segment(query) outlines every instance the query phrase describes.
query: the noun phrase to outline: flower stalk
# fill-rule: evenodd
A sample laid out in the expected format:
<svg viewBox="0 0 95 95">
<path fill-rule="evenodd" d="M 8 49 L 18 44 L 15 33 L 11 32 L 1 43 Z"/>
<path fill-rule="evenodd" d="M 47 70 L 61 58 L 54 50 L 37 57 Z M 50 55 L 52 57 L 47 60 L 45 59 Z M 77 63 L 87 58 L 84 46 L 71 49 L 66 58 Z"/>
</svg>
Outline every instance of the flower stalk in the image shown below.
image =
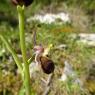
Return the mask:
<svg viewBox="0 0 95 95">
<path fill-rule="evenodd" d="M 26 50 L 25 39 L 25 31 L 24 30 L 25 24 L 24 20 L 25 20 L 24 16 L 25 18 L 24 12 L 24 8 L 30 5 L 33 1 L 34 0 L 12 0 L 13 4 L 15 4 L 17 7 L 18 14 L 19 24 L 19 29 L 20 43 L 22 55 L 23 63 L 22 65 L 21 61 L 12 47 L 12 46 L 7 40 L 4 36 L 4 35 L 0 33 L 0 37 L 3 42 L 6 46 L 9 51 L 12 55 L 18 67 L 18 68 L 20 71 L 22 78 L 25 90 L 25 93 L 22 93 L 26 95 L 31 95 L 31 91 L 30 80 L 29 65 L 31 60 L 33 59 L 31 57 L 28 61 L 26 54 Z"/>
<path fill-rule="evenodd" d="M 20 43 L 22 55 L 24 65 L 23 69 L 24 67 L 23 71 L 24 69 L 24 83 L 26 91 L 25 89 L 26 92 L 26 95 L 31 95 L 31 91 L 30 82 L 30 78 L 29 69 L 29 65 L 27 61 L 26 51 L 25 40 L 25 36 L 24 25 L 25 27 L 24 18 L 24 6 L 22 6 L 22 7 L 18 5 L 17 7 L 18 13 L 19 23 L 19 27 L 20 39 Z"/>
</svg>

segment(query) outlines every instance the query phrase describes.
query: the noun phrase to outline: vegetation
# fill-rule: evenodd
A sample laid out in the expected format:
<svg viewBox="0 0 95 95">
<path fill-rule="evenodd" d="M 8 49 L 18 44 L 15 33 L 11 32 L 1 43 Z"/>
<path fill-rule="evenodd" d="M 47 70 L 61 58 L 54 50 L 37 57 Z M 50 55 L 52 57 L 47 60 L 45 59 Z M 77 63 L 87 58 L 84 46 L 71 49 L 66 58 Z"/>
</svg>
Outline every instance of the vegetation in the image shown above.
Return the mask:
<svg viewBox="0 0 95 95">
<path fill-rule="evenodd" d="M 25 13 L 27 18 L 37 13 L 40 13 L 40 11 L 57 13 L 57 12 L 62 11 L 69 13 L 71 17 L 72 21 L 70 24 L 66 23 L 61 25 L 49 24 L 43 24 L 37 21 L 32 22 L 28 23 L 26 21 L 25 26 L 25 31 L 26 43 L 27 55 L 28 59 L 32 56 L 33 52 L 33 40 L 32 42 L 33 31 L 37 31 L 37 43 L 41 43 L 44 47 L 48 47 L 51 43 L 53 46 L 48 54 L 55 63 L 55 69 L 53 77 L 51 82 L 50 87 L 51 88 L 48 95 L 94 95 L 95 93 L 95 86 L 94 88 L 95 82 L 95 59 L 94 61 L 95 55 L 95 47 L 90 47 L 90 49 L 87 45 L 78 42 L 78 38 L 72 38 L 71 35 L 76 34 L 76 35 L 83 32 L 88 33 L 94 33 L 95 31 L 95 4 L 95 0 L 43 0 L 34 0 L 33 4 L 29 7 Z M 23 93 L 23 87 L 22 85 L 23 83 L 17 67 L 12 56 L 9 51 L 5 48 L 5 44 L 0 40 L 0 91 L 0 95 L 17 95 Z M 12 45 L 19 57 L 21 56 L 21 54 L 19 38 L 17 14 L 16 8 L 11 4 L 10 0 L 4 0 L 0 1 L 0 34 L 2 33 L 6 38 Z M 32 95 L 43 95 L 44 92 L 46 87 L 42 80 L 44 78 L 46 81 L 49 76 L 45 74 L 41 71 L 37 71 L 32 75 L 31 82 L 31 89 Z M 77 76 L 81 81 L 82 82 L 82 86 L 73 82 L 73 78 L 71 77 L 70 76 L 66 82 L 62 81 L 59 81 L 64 67 L 64 61 L 68 61 L 72 66 Z M 67 48 L 56 48 L 63 44 L 65 44 Z M 79 14 L 79 19 L 78 17 Z"/>
</svg>

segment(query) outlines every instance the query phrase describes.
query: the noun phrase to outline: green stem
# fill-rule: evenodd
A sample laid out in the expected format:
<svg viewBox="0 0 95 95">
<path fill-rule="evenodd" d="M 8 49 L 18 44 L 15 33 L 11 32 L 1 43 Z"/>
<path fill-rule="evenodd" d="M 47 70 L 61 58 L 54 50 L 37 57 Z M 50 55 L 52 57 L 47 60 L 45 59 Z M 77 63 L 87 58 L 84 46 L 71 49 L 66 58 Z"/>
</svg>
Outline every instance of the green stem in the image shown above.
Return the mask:
<svg viewBox="0 0 95 95">
<path fill-rule="evenodd" d="M 29 65 L 30 65 L 33 60 L 35 57 L 35 55 L 31 55 L 33 56 L 27 60 L 29 61 L 27 61 Z"/>
<path fill-rule="evenodd" d="M 0 34 L 0 37 L 3 42 L 6 46 L 9 51 L 12 55 L 20 71 L 21 73 L 23 69 L 22 64 L 17 55 L 12 47 L 12 46 L 3 35 L 4 34 Z"/>
<path fill-rule="evenodd" d="M 20 38 L 20 42 L 22 55 L 23 59 L 24 67 L 24 76 L 25 80 L 24 80 L 26 92 L 26 95 L 31 95 L 31 91 L 30 82 L 30 78 L 29 69 L 29 65 L 27 61 L 26 52 L 25 40 L 25 36 L 24 25 L 24 5 L 22 8 L 21 6 L 17 6 L 18 14 L 19 20 L 19 24 Z"/>
</svg>

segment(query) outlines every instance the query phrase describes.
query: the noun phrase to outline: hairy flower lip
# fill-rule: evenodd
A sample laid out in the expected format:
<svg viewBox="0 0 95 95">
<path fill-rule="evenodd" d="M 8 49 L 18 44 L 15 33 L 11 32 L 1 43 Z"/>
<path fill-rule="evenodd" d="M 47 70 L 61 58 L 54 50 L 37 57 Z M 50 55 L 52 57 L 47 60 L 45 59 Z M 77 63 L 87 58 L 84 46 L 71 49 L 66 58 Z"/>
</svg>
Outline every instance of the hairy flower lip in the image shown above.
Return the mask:
<svg viewBox="0 0 95 95">
<path fill-rule="evenodd" d="M 11 0 L 13 4 L 17 6 L 18 5 L 22 6 L 25 5 L 27 7 L 32 4 L 33 0 Z"/>
</svg>

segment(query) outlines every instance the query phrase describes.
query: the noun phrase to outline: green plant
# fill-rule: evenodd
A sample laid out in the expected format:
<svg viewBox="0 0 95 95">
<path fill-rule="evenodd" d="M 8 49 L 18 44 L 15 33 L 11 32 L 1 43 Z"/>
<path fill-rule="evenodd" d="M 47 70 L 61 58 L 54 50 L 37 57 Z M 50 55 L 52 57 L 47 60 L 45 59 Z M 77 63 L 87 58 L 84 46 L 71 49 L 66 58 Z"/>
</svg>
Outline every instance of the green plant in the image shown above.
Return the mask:
<svg viewBox="0 0 95 95">
<path fill-rule="evenodd" d="M 20 59 L 18 57 L 15 51 L 12 47 L 12 46 L 7 40 L 4 36 L 2 32 L 0 35 L 0 37 L 3 42 L 6 46 L 8 50 L 9 50 L 13 57 L 16 63 L 21 74 L 24 86 L 26 95 L 31 95 L 30 79 L 29 68 L 28 60 L 26 54 L 25 38 L 24 23 L 24 10 L 26 5 L 24 6 L 25 5 L 21 6 L 23 5 L 17 5 L 18 16 L 19 20 L 19 29 L 20 35 L 19 33 L 20 37 L 20 43 L 22 55 L 22 57 L 24 65 L 22 64 Z"/>
</svg>

